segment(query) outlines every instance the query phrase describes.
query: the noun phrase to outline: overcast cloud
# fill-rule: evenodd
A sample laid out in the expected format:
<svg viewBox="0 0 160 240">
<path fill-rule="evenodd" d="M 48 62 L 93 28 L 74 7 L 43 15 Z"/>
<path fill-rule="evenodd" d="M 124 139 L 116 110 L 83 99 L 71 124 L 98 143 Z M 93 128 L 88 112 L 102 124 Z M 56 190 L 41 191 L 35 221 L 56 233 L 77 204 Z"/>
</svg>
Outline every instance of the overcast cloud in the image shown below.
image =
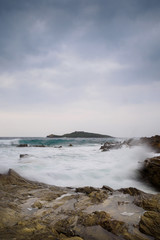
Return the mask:
<svg viewBox="0 0 160 240">
<path fill-rule="evenodd" d="M 51 133 L 60 134 L 80 130 L 102 133 L 117 136 L 148 136 L 160 134 L 160 0 L 154 0 L 38 0 L 0 0 L 0 120 L 0 136 L 45 136 Z"/>
</svg>

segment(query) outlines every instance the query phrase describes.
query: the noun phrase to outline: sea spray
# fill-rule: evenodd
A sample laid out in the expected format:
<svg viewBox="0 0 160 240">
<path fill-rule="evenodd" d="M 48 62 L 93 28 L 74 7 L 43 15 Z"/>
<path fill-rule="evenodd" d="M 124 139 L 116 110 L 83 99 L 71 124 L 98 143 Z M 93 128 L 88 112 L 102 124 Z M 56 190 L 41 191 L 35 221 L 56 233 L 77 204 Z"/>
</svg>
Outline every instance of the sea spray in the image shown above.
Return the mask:
<svg viewBox="0 0 160 240">
<path fill-rule="evenodd" d="M 123 146 L 122 148 L 105 152 L 99 150 L 103 139 L 59 139 L 54 141 L 42 138 L 40 139 L 13 139 L 12 140 L 6 139 L 5 144 L 1 141 L 0 152 L 1 150 L 0 165 L 0 169 L 1 173 L 7 172 L 10 167 L 23 176 L 31 180 L 43 182 L 49 184 L 61 186 L 70 186 L 74 187 L 83 186 L 87 186 L 102 187 L 103 185 L 107 185 L 115 189 L 126 187 L 135 187 L 148 192 L 152 190 L 146 185 L 138 181 L 136 175 L 137 171 L 140 167 L 140 163 L 148 157 L 151 157 L 155 154 L 151 152 L 146 148 L 141 146 L 135 146 L 131 148 Z M 17 145 L 26 143 L 31 147 L 22 147 L 20 149 Z M 47 147 L 33 147 L 37 144 L 39 145 L 43 143 Z M 20 154 L 27 154 L 26 157 L 20 158 Z M 63 146 L 59 149 L 59 144 Z M 72 143 L 72 147 L 68 146 Z M 10 142 L 10 148 L 9 145 L 9 140 Z"/>
</svg>

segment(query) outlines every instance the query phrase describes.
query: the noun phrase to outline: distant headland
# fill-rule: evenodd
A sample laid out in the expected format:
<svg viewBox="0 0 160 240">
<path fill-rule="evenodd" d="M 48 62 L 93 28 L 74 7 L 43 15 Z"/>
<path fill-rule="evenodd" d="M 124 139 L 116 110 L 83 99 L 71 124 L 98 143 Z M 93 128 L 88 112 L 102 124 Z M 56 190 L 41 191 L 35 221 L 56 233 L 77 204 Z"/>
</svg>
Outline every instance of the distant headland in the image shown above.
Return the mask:
<svg viewBox="0 0 160 240">
<path fill-rule="evenodd" d="M 46 137 L 49 138 L 65 138 L 63 137 L 70 138 L 113 138 L 112 136 L 100 134 L 95 133 L 91 133 L 82 131 L 76 131 L 74 132 L 62 135 L 57 135 L 51 134 Z"/>
</svg>

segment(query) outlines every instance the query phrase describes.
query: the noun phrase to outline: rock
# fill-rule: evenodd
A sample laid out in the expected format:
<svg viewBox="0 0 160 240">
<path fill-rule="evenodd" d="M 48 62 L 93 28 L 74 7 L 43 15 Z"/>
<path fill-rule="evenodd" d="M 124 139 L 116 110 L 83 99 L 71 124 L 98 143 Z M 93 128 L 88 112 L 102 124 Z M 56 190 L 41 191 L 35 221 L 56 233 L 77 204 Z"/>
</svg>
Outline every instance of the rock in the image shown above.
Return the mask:
<svg viewBox="0 0 160 240">
<path fill-rule="evenodd" d="M 85 186 L 87 187 L 84 187 L 76 188 L 76 192 L 81 192 L 82 193 L 89 194 L 93 192 L 94 191 L 95 191 L 99 190 L 93 187 Z"/>
<path fill-rule="evenodd" d="M 112 232 L 114 234 L 119 235 L 123 234 L 125 227 L 125 226 L 124 222 L 115 220 L 112 219 L 109 214 L 103 211 L 96 211 L 91 214 L 88 214 L 84 213 L 80 216 L 78 220 L 78 224 L 80 224 L 86 227 L 89 227 L 99 225 L 103 228 L 110 232 Z"/>
<path fill-rule="evenodd" d="M 16 214 L 15 210 L 12 209 L 8 207 L 4 208 L 0 207 L 0 214 L 1 218 L 0 223 L 0 229 L 5 227 L 9 227 L 14 226 L 17 222 L 19 218 L 19 216 L 18 211 Z"/>
<path fill-rule="evenodd" d="M 122 144 L 125 146 L 130 147 L 137 146 L 141 144 L 141 142 L 139 138 L 132 138 L 125 140 Z"/>
<path fill-rule="evenodd" d="M 155 152 L 160 153 L 160 136 L 158 135 L 154 135 L 156 136 L 153 136 L 149 138 L 146 137 L 140 138 L 140 142 L 143 144 L 145 144 L 152 148 Z"/>
<path fill-rule="evenodd" d="M 29 157 L 29 154 L 20 154 L 20 158 L 24 158 Z"/>
<path fill-rule="evenodd" d="M 32 203 L 32 207 L 35 208 L 41 209 L 43 205 L 42 204 L 40 201 L 35 201 L 33 205 Z"/>
<path fill-rule="evenodd" d="M 143 216 L 141 218 L 139 226 L 140 231 L 148 235 L 150 235 L 154 237 L 155 239 L 159 240 L 160 238 L 160 213 L 152 211 L 147 211 L 149 212 L 145 212 Z"/>
<path fill-rule="evenodd" d="M 132 196 L 138 196 L 136 195 L 146 194 L 144 192 L 135 188 L 131 187 L 127 188 L 123 188 L 119 189 L 119 191 L 125 193 L 123 194 L 128 194 Z"/>
<path fill-rule="evenodd" d="M 18 147 L 28 147 L 28 144 L 20 144 L 18 145 L 16 146 Z"/>
<path fill-rule="evenodd" d="M 114 149 L 118 149 L 122 147 L 124 145 L 122 143 L 118 142 L 107 142 L 99 148 L 101 149 L 99 150 L 106 151 L 113 150 Z"/>
<path fill-rule="evenodd" d="M 105 185 L 103 185 L 102 189 L 104 189 L 110 192 L 113 192 L 115 190 L 110 187 Z"/>
<path fill-rule="evenodd" d="M 141 145 L 145 145 L 154 150 L 155 152 L 160 153 L 160 136 L 158 135 L 154 135 L 156 136 L 148 137 L 143 137 L 139 139 L 129 139 L 124 141 L 123 144 L 124 145 L 129 146 L 129 147 Z"/>
<path fill-rule="evenodd" d="M 69 143 L 69 147 L 72 147 L 74 145 L 70 144 Z"/>
<path fill-rule="evenodd" d="M 142 176 L 145 181 L 147 180 L 155 187 L 159 190 L 160 190 L 160 156 L 156 156 L 158 157 L 149 158 L 144 161 L 144 164 L 141 170 L 140 171 L 140 172 Z"/>
<path fill-rule="evenodd" d="M 84 187 L 75 189 L 58 187 L 30 181 L 22 177 L 14 171 L 10 169 L 8 173 L 0 175 L 0 239 L 36 240 L 46 239 L 47 240 L 91 240 L 89 239 L 100 240 L 104 239 L 113 240 L 149 240 L 151 235 L 158 239 L 159 234 L 157 224 L 159 224 L 160 198 L 160 194 L 148 194 L 134 188 L 121 189 L 121 192 L 113 190 L 106 186 L 103 189 L 91 187 Z M 150 210 L 149 215 L 143 214 L 145 210 Z M 123 194 L 122 192 L 132 195 L 131 196 Z M 121 214 L 125 212 L 129 215 Z M 132 213 L 130 216 L 128 213 Z"/>
<path fill-rule="evenodd" d="M 91 214 L 82 213 L 79 218 L 78 220 L 78 224 L 80 224 L 84 226 L 88 226 L 87 227 L 89 226 L 100 225 L 107 221 L 107 222 L 111 220 L 111 218 L 109 214 L 103 211 L 97 212 L 99 211 L 96 211 Z"/>
<path fill-rule="evenodd" d="M 160 153 L 160 136 L 158 135 L 156 135 L 151 137 L 133 138 L 129 139 L 124 141 L 125 142 L 119 143 L 121 142 L 107 142 L 103 145 L 102 145 L 100 149 L 103 151 L 106 151 L 114 149 L 118 149 L 122 147 L 123 146 L 131 147 L 135 146 L 139 146 L 139 145 L 143 146 L 147 146 L 153 150 L 154 151 L 158 153 Z"/>
<path fill-rule="evenodd" d="M 33 147 L 45 147 L 45 145 L 41 144 L 39 145 L 33 145 Z"/>
<path fill-rule="evenodd" d="M 101 190 L 99 191 L 94 191 L 92 192 L 88 195 L 91 200 L 92 203 L 100 203 L 104 201 L 104 200 L 108 198 L 108 195 L 106 191 Z"/>
<path fill-rule="evenodd" d="M 83 239 L 77 236 L 75 237 L 67 237 L 63 234 L 60 234 L 60 240 L 83 240 Z"/>
<path fill-rule="evenodd" d="M 24 185 L 28 186 L 28 185 L 33 185 L 33 183 L 31 184 L 31 182 L 30 181 L 25 179 L 22 177 L 17 173 L 14 170 L 10 169 L 9 170 L 7 174 L 0 174 L 0 185 L 2 184 L 4 187 L 8 185 L 10 186 L 11 185 L 12 187 L 13 183 L 15 185 Z"/>
<path fill-rule="evenodd" d="M 158 212 L 160 212 L 160 194 L 148 194 L 144 193 L 146 194 L 137 195 L 134 200 L 134 204 L 135 204 L 140 207 L 141 207 L 146 210 Z"/>
</svg>

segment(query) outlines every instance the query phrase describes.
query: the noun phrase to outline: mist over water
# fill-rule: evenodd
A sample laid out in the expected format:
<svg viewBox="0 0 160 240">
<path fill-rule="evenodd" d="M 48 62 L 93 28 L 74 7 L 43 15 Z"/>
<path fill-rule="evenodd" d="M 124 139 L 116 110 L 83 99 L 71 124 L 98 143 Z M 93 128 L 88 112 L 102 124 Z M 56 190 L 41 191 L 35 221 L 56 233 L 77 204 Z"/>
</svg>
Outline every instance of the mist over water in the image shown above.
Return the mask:
<svg viewBox="0 0 160 240">
<path fill-rule="evenodd" d="M 154 156 L 154 153 L 142 146 L 138 146 L 130 148 L 126 147 L 122 147 L 121 149 L 113 150 L 106 152 L 99 151 L 102 141 L 105 142 L 105 139 L 56 139 L 44 139 L 0 139 L 0 150 L 1 154 L 0 159 L 0 172 L 2 173 L 7 172 L 10 167 L 27 179 L 34 180 L 57 186 L 73 186 L 71 187 L 87 186 L 102 187 L 103 185 L 107 185 L 115 189 L 126 187 L 135 187 L 144 191 L 149 192 L 153 191 L 150 187 L 141 182 L 137 178 L 137 171 L 140 167 L 142 162 L 148 157 Z M 16 146 L 21 143 L 22 144 L 26 143 L 31 147 L 18 147 Z M 34 144 L 45 144 L 46 147 L 33 147 Z M 25 157 L 20 159 L 20 154 L 29 154 Z M 57 147 L 62 144 L 62 149 Z M 74 146 L 69 147 L 69 143 Z"/>
</svg>

